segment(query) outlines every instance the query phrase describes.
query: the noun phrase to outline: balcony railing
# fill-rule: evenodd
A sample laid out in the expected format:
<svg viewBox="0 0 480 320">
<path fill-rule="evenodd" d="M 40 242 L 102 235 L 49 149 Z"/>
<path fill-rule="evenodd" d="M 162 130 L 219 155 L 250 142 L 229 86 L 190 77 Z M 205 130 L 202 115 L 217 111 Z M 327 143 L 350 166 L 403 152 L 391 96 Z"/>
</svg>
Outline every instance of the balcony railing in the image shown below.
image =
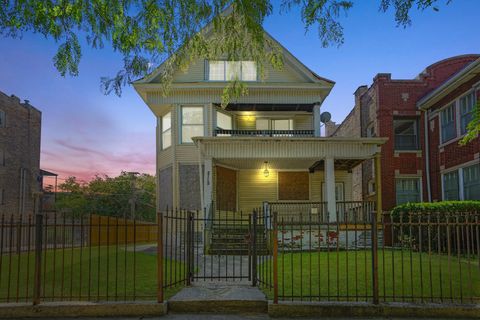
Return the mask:
<svg viewBox="0 0 480 320">
<path fill-rule="evenodd" d="M 263 137 L 310 137 L 314 136 L 314 130 L 236 130 L 214 129 L 214 136 L 242 136 Z"/>
</svg>

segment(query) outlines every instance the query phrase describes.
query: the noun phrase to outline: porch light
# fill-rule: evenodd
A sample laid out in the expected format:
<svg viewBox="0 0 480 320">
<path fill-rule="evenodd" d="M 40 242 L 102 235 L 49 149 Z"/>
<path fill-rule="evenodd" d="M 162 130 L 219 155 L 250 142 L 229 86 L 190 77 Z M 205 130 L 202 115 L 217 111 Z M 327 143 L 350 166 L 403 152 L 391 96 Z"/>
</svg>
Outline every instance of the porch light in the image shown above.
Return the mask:
<svg viewBox="0 0 480 320">
<path fill-rule="evenodd" d="M 263 170 L 264 177 L 268 177 L 269 175 L 268 165 L 268 161 L 265 161 L 264 164 L 264 172 Z"/>
</svg>

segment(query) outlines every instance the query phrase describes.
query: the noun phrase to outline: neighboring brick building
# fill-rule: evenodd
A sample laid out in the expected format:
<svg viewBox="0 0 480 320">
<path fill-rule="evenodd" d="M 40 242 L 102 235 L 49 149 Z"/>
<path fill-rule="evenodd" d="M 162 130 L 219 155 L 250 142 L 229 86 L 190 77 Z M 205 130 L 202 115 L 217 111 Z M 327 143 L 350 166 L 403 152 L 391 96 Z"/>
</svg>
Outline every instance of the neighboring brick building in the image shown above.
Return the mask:
<svg viewBox="0 0 480 320">
<path fill-rule="evenodd" d="M 18 215 L 32 213 L 34 207 L 33 194 L 40 189 L 39 177 L 40 171 L 39 167 L 40 163 L 41 112 L 29 104 L 27 100 L 22 104 L 19 98 L 14 96 L 8 96 L 0 91 L 0 214 L 9 214 Z"/>
<path fill-rule="evenodd" d="M 471 65 L 478 64 L 480 55 L 464 55 L 443 60 L 429 66 L 416 79 L 404 80 L 391 79 L 391 74 L 377 74 L 370 87 L 360 86 L 355 93 L 355 105 L 352 111 L 332 135 L 337 136 L 388 137 L 389 141 L 382 146 L 382 175 L 383 209 L 388 211 L 398 203 L 420 201 L 435 201 L 442 200 L 442 192 L 441 173 L 449 168 L 447 149 L 466 154 L 453 165 L 457 166 L 478 158 L 478 140 L 465 147 L 459 148 L 456 143 L 447 142 L 452 145 L 445 149 L 446 145 L 439 145 L 438 134 L 438 111 L 430 111 L 431 126 L 428 135 L 429 146 L 425 148 L 424 115 L 423 109 L 438 110 L 455 98 L 470 90 L 479 83 L 478 75 L 469 77 L 467 82 L 461 84 L 461 88 L 456 90 L 458 82 L 449 81 L 463 70 L 468 70 Z M 365 200 L 373 196 L 375 188 L 372 161 L 367 161 L 359 168 L 353 169 L 361 172 L 356 174 L 361 176 L 361 192 Z M 450 82 L 449 90 L 453 92 L 447 97 L 441 99 L 434 95 L 437 90 Z M 420 106 L 418 102 L 429 97 L 439 100 L 438 102 Z M 431 159 L 426 165 L 427 158 Z"/>
</svg>

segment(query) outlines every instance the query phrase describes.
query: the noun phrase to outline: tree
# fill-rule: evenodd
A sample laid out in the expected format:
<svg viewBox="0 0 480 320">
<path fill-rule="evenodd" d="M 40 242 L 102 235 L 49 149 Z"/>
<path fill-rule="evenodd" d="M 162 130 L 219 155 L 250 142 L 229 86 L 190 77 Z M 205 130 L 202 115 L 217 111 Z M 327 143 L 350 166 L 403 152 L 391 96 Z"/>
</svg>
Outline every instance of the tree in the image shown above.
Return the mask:
<svg viewBox="0 0 480 320">
<path fill-rule="evenodd" d="M 273 0 L 62 0 L 0 0 L 0 34 L 6 37 L 19 37 L 25 32 L 36 32 L 53 39 L 60 45 L 53 59 L 54 64 L 62 76 L 68 74 L 74 76 L 79 74 L 79 64 L 82 54 L 80 37 L 85 38 L 87 45 L 93 48 L 101 48 L 107 44 L 123 56 L 123 67 L 115 76 L 102 78 L 101 82 L 105 93 L 114 92 L 120 95 L 124 86 L 152 71 L 154 66 L 164 62 L 160 80 L 165 95 L 168 91 L 174 70 L 186 68 L 190 62 L 200 57 L 209 59 L 224 56 L 230 60 L 253 59 L 257 64 L 260 77 L 264 76 L 265 62 L 280 70 L 284 64 L 279 47 L 264 37 L 262 26 L 263 20 L 273 12 Z M 355 0 L 282 0 L 281 9 L 286 13 L 293 8 L 300 8 L 302 21 L 307 31 L 316 25 L 322 46 L 340 45 L 344 42 L 343 29 L 338 19 L 354 5 Z M 393 7 L 397 24 L 404 27 L 411 24 L 410 11 L 415 7 L 420 10 L 432 9 L 438 11 L 435 4 L 441 2 L 449 4 L 452 0 L 379 0 L 379 11 L 385 12 Z M 245 84 L 234 79 L 225 87 L 222 100 L 225 105 L 230 99 L 248 93 Z M 480 125 L 477 121 L 477 126 L 470 126 L 470 132 L 478 132 Z M 230 9 L 229 14 L 221 14 Z"/>
<path fill-rule="evenodd" d="M 171 56 L 162 73 L 162 82 L 167 90 L 174 69 L 186 67 L 190 61 L 200 56 L 208 58 L 225 55 L 232 60 L 239 60 L 246 57 L 257 62 L 261 75 L 266 61 L 276 68 L 281 68 L 282 60 L 279 49 L 265 39 L 262 27 L 263 20 L 272 13 L 274 1 L 268 0 L 75 0 L 0 0 L 0 34 L 7 37 L 19 37 L 25 32 L 35 32 L 54 39 L 59 45 L 57 52 L 53 58 L 54 64 L 61 75 L 78 75 L 78 68 L 82 53 L 80 37 L 85 38 L 87 45 L 93 48 L 101 48 L 107 44 L 123 56 L 124 66 L 115 76 L 102 78 L 102 85 L 106 92 L 114 91 L 120 95 L 122 87 L 136 79 L 143 77 L 157 65 Z M 323 46 L 343 44 L 343 27 L 337 20 L 353 6 L 354 0 L 282 0 L 282 10 L 287 12 L 295 7 L 301 8 L 301 17 L 307 30 L 317 25 L 320 40 Z M 402 26 L 408 26 L 411 22 L 409 14 L 413 6 L 423 10 L 433 6 L 438 0 L 380 0 L 380 10 L 384 12 L 393 6 L 397 23 Z M 232 92 L 241 92 L 241 84 L 233 82 L 229 85 Z M 231 14 L 220 14 L 227 9 L 231 10 Z M 206 35 L 215 35 L 207 41 Z"/>
<path fill-rule="evenodd" d="M 148 174 L 140 174 L 137 176 L 127 172 L 122 172 L 119 176 L 113 177 L 96 175 L 94 179 L 87 183 L 83 184 L 78 183 L 75 177 L 70 177 L 63 183 L 59 187 L 62 192 L 57 197 L 57 201 L 56 205 L 58 210 L 69 211 L 77 215 L 91 213 L 103 215 L 132 218 L 132 208 L 136 219 L 151 221 L 155 220 L 155 177 Z"/>
</svg>

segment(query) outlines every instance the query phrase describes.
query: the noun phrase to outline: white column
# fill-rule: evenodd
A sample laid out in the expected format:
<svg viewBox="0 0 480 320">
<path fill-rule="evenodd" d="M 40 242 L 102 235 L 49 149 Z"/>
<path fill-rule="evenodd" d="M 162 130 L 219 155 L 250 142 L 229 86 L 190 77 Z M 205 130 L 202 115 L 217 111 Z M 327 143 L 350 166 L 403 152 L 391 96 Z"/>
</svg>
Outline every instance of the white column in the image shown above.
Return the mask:
<svg viewBox="0 0 480 320">
<path fill-rule="evenodd" d="M 325 158 L 325 190 L 327 203 L 327 207 L 329 219 L 330 222 L 336 222 L 336 209 L 335 186 L 335 179 L 334 158 Z"/>
<path fill-rule="evenodd" d="M 213 163 L 211 158 L 209 159 L 204 159 L 204 166 L 203 189 L 203 197 L 204 201 L 203 201 L 206 211 L 207 216 L 211 218 L 211 211 L 210 213 L 212 202 L 212 197 L 213 179 L 212 175 L 213 169 Z"/>
<path fill-rule="evenodd" d="M 320 137 L 321 135 L 321 131 L 320 112 L 320 104 L 315 104 L 313 108 L 313 112 L 314 130 L 314 136 L 316 137 Z"/>
</svg>

